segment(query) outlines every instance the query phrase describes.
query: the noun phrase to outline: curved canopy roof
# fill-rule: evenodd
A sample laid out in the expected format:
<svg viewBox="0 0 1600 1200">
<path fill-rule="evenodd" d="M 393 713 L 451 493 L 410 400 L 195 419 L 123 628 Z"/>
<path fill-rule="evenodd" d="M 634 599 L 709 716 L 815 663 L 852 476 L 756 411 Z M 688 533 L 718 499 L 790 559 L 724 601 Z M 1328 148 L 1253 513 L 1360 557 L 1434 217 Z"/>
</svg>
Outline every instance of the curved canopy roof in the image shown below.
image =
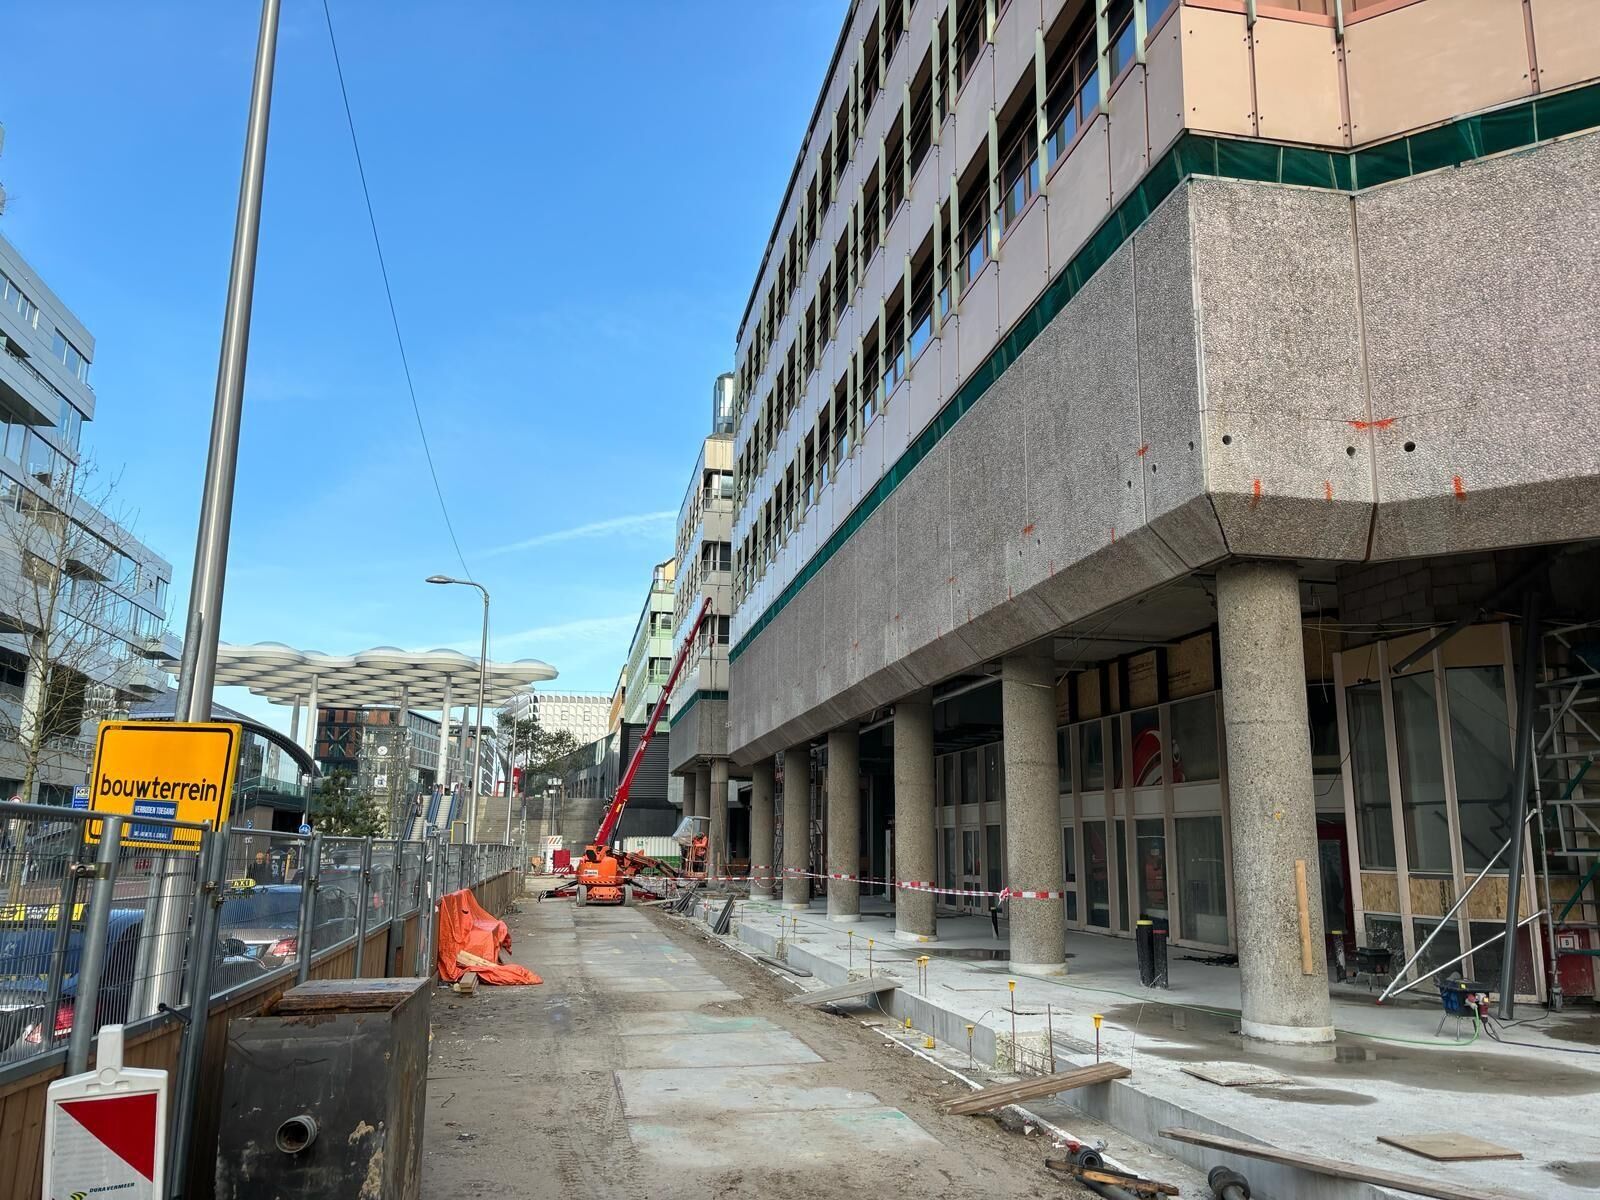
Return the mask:
<svg viewBox="0 0 1600 1200">
<path fill-rule="evenodd" d="M 376 647 L 346 657 L 301 650 L 273 641 L 248 645 L 220 644 L 215 678 L 218 685 L 243 687 L 278 704 L 292 704 L 308 697 L 314 678 L 319 707 L 397 704 L 403 687 L 407 689 L 409 706 L 419 709 L 443 707 L 446 681 L 450 681 L 452 704 L 475 703 L 478 678 L 478 659 L 453 650 L 407 651 L 394 647 Z M 498 705 L 537 682 L 555 679 L 558 671 L 544 661 L 521 659 L 507 663 L 489 662 L 485 692 L 486 703 Z M 177 659 L 164 664 L 170 671 L 178 671 Z"/>
</svg>

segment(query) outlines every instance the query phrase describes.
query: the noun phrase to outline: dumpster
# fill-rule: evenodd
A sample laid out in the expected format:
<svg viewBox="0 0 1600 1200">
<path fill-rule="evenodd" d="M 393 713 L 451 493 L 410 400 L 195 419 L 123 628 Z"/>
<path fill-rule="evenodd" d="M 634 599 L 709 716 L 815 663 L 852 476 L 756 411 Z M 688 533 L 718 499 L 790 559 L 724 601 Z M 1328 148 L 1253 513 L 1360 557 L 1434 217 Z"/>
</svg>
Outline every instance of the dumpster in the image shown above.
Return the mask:
<svg viewBox="0 0 1600 1200">
<path fill-rule="evenodd" d="M 407 978 L 310 981 L 288 990 L 266 1015 L 230 1020 L 222 1093 L 216 1176 L 216 1200 L 305 1200 L 346 1197 L 368 1200 L 419 1200 L 429 1030 L 427 978 Z"/>
</svg>

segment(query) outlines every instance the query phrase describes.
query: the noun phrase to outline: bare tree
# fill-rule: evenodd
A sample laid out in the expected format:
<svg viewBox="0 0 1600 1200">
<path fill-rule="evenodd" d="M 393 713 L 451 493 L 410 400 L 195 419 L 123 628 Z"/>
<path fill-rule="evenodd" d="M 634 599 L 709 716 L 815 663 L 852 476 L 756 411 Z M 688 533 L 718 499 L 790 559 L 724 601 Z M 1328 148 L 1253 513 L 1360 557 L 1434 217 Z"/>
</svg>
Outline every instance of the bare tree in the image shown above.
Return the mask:
<svg viewBox="0 0 1600 1200">
<path fill-rule="evenodd" d="M 141 611 L 112 589 L 120 585 L 132 592 L 139 564 L 114 544 L 128 536 L 125 528 L 105 514 L 117 481 L 101 479 L 91 464 L 82 462 L 34 474 L 35 489 L 0 479 L 0 542 L 0 552 L 16 555 L 14 571 L 0 570 L 0 643 L 25 660 L 23 691 L 16 715 L 0 706 L 0 737 L 15 742 L 22 766 L 21 796 L 28 799 L 44 770 L 68 757 L 86 760 L 92 749 L 84 735 L 84 724 L 113 715 L 132 670 L 128 645 L 135 637 L 158 633 L 154 628 L 137 629 Z"/>
</svg>

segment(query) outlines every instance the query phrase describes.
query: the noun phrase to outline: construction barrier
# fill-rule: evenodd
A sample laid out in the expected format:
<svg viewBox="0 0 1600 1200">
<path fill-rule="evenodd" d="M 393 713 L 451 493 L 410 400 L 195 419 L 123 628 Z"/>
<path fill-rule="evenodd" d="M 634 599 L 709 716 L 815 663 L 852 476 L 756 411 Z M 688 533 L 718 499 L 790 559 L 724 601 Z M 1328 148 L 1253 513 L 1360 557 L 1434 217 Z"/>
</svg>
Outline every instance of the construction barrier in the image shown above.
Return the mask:
<svg viewBox="0 0 1600 1200">
<path fill-rule="evenodd" d="M 498 961 L 499 951 L 511 949 L 511 937 L 505 922 L 493 916 L 481 907 L 469 888 L 444 895 L 440 902 L 437 970 L 441 981 L 454 982 L 471 970 L 482 983 L 498 985 L 541 984 L 543 979 L 526 968 L 512 963 L 503 964 Z"/>
</svg>

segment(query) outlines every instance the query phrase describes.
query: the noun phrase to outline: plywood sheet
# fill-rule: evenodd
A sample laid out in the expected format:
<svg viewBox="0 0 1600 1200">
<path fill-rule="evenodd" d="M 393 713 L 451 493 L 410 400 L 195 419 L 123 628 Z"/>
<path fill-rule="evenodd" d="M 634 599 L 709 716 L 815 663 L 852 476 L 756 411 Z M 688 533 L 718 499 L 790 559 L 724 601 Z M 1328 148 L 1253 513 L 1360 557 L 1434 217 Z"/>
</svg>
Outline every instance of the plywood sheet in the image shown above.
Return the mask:
<svg viewBox="0 0 1600 1200">
<path fill-rule="evenodd" d="M 1419 917 L 1442 917 L 1456 898 L 1453 879 L 1408 875 L 1408 888 L 1413 916 Z"/>
<path fill-rule="evenodd" d="M 1254 1064 L 1233 1062 L 1203 1062 L 1182 1066 L 1184 1073 L 1224 1087 L 1244 1087 L 1264 1085 L 1287 1085 L 1295 1082 L 1292 1078 L 1270 1068 Z"/>
<path fill-rule="evenodd" d="M 1167 685 L 1169 698 L 1175 700 L 1216 690 L 1214 636 L 1211 630 L 1182 641 L 1167 651 Z"/>
<path fill-rule="evenodd" d="M 1493 1159 L 1520 1159 L 1524 1156 L 1518 1151 L 1466 1134 L 1449 1132 L 1395 1135 L 1378 1135 L 1378 1142 L 1402 1149 L 1434 1161 L 1467 1161 Z"/>
<path fill-rule="evenodd" d="M 1396 913 L 1400 912 L 1397 878 L 1394 873 L 1376 872 L 1361 872 L 1362 907 L 1363 911 L 1382 913 Z"/>
</svg>

